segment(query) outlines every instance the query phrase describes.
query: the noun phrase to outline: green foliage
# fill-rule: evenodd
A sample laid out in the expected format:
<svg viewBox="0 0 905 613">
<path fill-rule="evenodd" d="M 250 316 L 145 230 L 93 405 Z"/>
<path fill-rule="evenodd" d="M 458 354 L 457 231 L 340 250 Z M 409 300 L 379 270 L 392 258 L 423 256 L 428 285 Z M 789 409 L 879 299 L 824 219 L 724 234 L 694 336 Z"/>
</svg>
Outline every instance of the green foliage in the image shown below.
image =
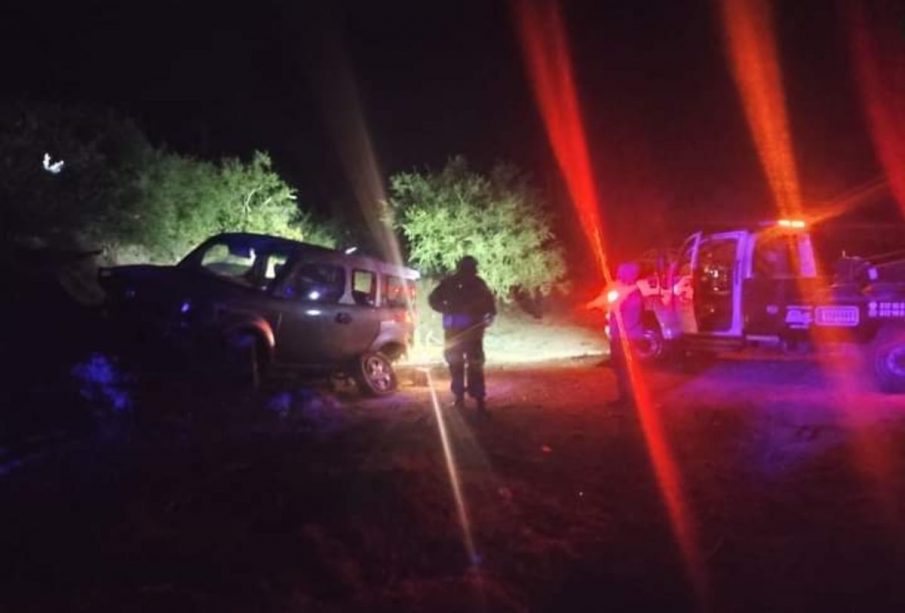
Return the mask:
<svg viewBox="0 0 905 613">
<path fill-rule="evenodd" d="M 324 226 L 315 222 L 310 214 L 299 210 L 295 202 L 295 192 L 272 169 L 269 156 L 257 151 L 249 163 L 230 158 L 216 164 L 162 151 L 155 151 L 141 166 L 134 183 L 138 195 L 128 223 L 123 223 L 116 235 L 118 243 L 113 249 L 129 245 L 143 245 L 152 260 L 169 261 L 177 259 L 208 236 L 223 231 L 245 231 L 284 236 L 326 246 L 334 246 L 333 234 Z"/>
<path fill-rule="evenodd" d="M 509 165 L 497 165 L 487 177 L 471 171 L 462 157 L 451 160 L 441 172 L 403 173 L 391 177 L 389 203 L 397 224 L 407 240 L 410 258 L 425 274 L 435 276 L 451 271 L 463 255 L 469 254 L 479 259 L 481 275 L 498 297 L 508 299 L 513 288 L 538 289 L 546 293 L 565 276 L 565 265 L 562 252 L 555 244 L 549 217 L 537 193 L 528 183 L 526 178 Z"/>
<path fill-rule="evenodd" d="M 113 260 L 174 261 L 211 234 L 223 231 L 246 231 L 272 234 L 328 246 L 335 244 L 335 233 L 296 205 L 295 191 L 277 175 L 267 154 L 256 151 L 249 162 L 231 158 L 214 163 L 154 148 L 131 120 L 110 113 L 46 106 L 8 105 L 0 108 L 0 229 L 4 239 L 30 239 L 44 243 L 105 248 Z M 50 173 L 41 166 L 45 152 L 65 163 L 59 175 Z"/>
</svg>

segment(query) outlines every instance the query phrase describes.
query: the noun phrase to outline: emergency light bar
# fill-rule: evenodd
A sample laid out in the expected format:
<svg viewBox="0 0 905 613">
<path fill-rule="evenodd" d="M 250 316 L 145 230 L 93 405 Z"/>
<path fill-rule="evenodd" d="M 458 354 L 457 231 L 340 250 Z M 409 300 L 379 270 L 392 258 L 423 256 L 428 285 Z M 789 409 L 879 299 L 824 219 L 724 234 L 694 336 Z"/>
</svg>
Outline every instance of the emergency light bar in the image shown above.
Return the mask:
<svg viewBox="0 0 905 613">
<path fill-rule="evenodd" d="M 806 226 L 806 222 L 802 220 L 782 219 L 776 221 L 778 225 L 782 227 L 789 228 L 804 229 Z"/>
</svg>

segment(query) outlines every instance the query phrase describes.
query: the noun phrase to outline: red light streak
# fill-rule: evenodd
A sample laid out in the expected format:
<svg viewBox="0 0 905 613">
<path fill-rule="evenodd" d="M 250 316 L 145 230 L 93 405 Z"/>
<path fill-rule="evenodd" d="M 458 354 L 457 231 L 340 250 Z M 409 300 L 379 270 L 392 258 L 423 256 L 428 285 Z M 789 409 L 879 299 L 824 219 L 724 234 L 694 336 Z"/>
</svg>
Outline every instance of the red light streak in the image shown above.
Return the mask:
<svg viewBox="0 0 905 613">
<path fill-rule="evenodd" d="M 590 248 L 593 252 L 602 276 L 609 286 L 612 281 L 607 265 L 599 198 L 592 171 L 562 16 L 557 3 L 526 0 L 513 0 L 514 12 L 528 74 L 551 146 Z M 689 571 L 689 575 L 700 598 L 707 599 L 706 583 L 693 522 L 687 510 L 678 468 L 672 456 L 659 415 L 651 400 L 640 369 L 629 353 L 627 361 L 643 435 L 674 534 Z M 625 327 L 617 316 L 617 327 Z"/>
<path fill-rule="evenodd" d="M 872 139 L 880 162 L 885 172 L 894 196 L 901 210 L 905 215 L 905 43 L 895 24 L 899 23 L 892 14 L 870 22 L 863 7 L 852 3 L 849 22 L 853 24 L 851 40 L 857 77 Z"/>
<path fill-rule="evenodd" d="M 722 0 L 722 15 L 726 34 L 727 50 L 732 70 L 759 155 L 781 216 L 785 218 L 779 225 L 791 228 L 803 228 L 806 224 L 800 222 L 803 210 L 785 103 L 785 97 L 769 6 L 766 0 Z M 835 392 L 836 408 L 855 440 L 855 462 L 868 480 L 873 481 L 884 503 L 888 498 L 886 484 L 889 473 L 888 453 L 867 439 L 857 409 L 859 390 L 852 374 L 852 365 L 834 353 L 836 343 L 851 345 L 854 340 L 847 331 L 841 330 L 834 335 L 813 332 L 811 336 L 817 348 L 818 362 L 830 378 Z M 902 134 L 883 104 L 869 105 L 884 164 L 893 164 L 895 168 L 890 175 L 890 182 L 900 181 L 905 191 L 905 171 L 901 170 L 905 157 Z M 865 86 L 879 100 L 880 84 L 872 64 L 861 69 Z M 803 284 L 799 287 L 803 296 L 809 295 L 808 287 Z M 866 44 L 861 44 L 862 54 L 866 57 Z M 861 195 L 869 196 L 872 190 L 867 190 Z"/>
<path fill-rule="evenodd" d="M 602 277 L 609 281 L 609 277 L 603 240 L 603 229 L 596 186 L 590 164 L 590 159 L 571 66 L 571 60 L 561 15 L 556 2 L 533 2 L 529 0 L 515 0 L 516 15 L 525 61 L 548 137 L 582 227 L 600 269 Z"/>
<path fill-rule="evenodd" d="M 799 218 L 802 212 L 801 195 L 787 116 L 782 78 L 774 37 L 769 6 L 765 0 L 722 0 L 722 15 L 726 33 L 727 50 L 733 75 L 742 100 L 748 123 L 773 195 L 782 217 Z"/>
</svg>

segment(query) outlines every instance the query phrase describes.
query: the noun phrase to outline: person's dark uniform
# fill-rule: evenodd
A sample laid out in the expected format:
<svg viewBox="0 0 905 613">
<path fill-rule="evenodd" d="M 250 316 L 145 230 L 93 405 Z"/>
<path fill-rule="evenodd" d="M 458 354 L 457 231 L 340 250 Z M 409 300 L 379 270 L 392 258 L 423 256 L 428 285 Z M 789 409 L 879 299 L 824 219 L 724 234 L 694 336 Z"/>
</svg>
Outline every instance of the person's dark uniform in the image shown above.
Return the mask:
<svg viewBox="0 0 905 613">
<path fill-rule="evenodd" d="M 456 272 L 442 281 L 429 297 L 429 304 L 435 310 L 443 314 L 443 324 L 445 336 L 445 356 L 451 375 L 451 390 L 455 397 L 456 406 L 464 407 L 464 396 L 466 392 L 476 400 L 478 410 L 485 410 L 485 385 L 483 367 L 485 359 L 483 347 L 484 331 L 496 314 L 495 300 L 487 285 L 477 274 L 477 259 L 466 255 L 459 261 Z"/>
<path fill-rule="evenodd" d="M 611 306 L 608 320 L 611 350 L 611 362 L 617 382 L 618 397 L 614 403 L 634 403 L 634 393 L 628 366 L 628 360 L 632 345 L 643 338 L 642 314 L 643 310 L 643 298 L 637 284 L 638 266 L 633 264 L 622 264 L 617 271 L 617 283 L 618 298 Z"/>
</svg>

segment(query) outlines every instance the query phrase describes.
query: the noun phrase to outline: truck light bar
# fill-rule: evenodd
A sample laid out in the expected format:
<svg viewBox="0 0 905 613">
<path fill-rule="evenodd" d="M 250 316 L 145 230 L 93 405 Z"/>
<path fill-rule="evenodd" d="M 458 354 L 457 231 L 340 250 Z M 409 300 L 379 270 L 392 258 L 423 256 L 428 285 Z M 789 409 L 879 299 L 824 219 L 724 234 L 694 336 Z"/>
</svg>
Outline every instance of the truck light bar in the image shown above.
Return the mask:
<svg viewBox="0 0 905 613">
<path fill-rule="evenodd" d="M 785 219 L 781 219 L 777 221 L 778 225 L 782 227 L 791 228 L 802 229 L 806 227 L 806 222 L 802 220 Z"/>
</svg>

